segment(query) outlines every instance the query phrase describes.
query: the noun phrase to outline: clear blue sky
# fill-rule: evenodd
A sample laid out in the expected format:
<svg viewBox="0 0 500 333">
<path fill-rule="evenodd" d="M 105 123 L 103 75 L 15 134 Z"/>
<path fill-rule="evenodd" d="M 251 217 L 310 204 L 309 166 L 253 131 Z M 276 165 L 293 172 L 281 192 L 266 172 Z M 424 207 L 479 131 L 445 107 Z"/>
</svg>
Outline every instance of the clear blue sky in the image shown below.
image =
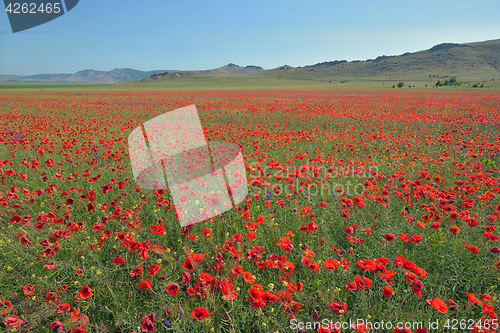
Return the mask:
<svg viewBox="0 0 500 333">
<path fill-rule="evenodd" d="M 330 60 L 362 60 L 383 55 L 394 55 L 426 49 L 443 42 L 466 43 L 500 38 L 500 0 L 424 0 L 412 1 L 402 0 L 308 1 L 256 0 L 250 1 L 226 0 L 81 0 L 74 9 L 61 17 L 45 24 L 16 34 L 12 33 L 4 7 L 0 13 L 0 74 L 25 75 L 47 73 L 70 73 L 85 69 L 108 70 L 127 67 L 141 70 L 170 69 L 175 70 L 210 69 L 233 63 L 243 66 L 254 65 L 271 68 L 283 65 L 302 66 Z"/>
</svg>

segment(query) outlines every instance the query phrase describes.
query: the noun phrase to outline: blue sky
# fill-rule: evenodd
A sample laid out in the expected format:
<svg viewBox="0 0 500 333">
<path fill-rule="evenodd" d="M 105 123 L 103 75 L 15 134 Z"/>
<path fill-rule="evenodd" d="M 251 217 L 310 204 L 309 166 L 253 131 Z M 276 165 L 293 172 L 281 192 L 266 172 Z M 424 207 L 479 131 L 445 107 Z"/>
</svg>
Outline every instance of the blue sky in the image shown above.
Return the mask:
<svg viewBox="0 0 500 333">
<path fill-rule="evenodd" d="M 447 0 L 431 0 L 408 1 L 404 0 L 308 1 L 255 0 L 251 1 L 193 0 L 178 1 L 166 0 L 80 0 L 79 4 L 71 11 L 59 18 L 37 27 L 13 34 L 5 11 L 0 11 L 0 74 L 25 75 L 47 73 L 70 73 L 85 69 L 108 70 L 127 67 L 142 70 L 183 70 L 210 69 L 233 63 L 243 66 L 254 65 L 271 68 L 283 65 L 302 66 L 330 60 L 363 60 L 381 55 L 394 55 L 426 49 L 443 42 L 466 43 L 500 38 L 500 0 L 451 1 Z"/>
</svg>

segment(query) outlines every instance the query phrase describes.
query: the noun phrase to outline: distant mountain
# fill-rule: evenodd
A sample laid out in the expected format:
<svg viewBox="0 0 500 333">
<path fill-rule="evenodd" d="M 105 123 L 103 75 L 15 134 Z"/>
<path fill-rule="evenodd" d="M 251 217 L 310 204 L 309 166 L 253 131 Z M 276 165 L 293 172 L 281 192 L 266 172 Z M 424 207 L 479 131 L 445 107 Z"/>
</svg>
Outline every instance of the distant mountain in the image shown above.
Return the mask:
<svg viewBox="0 0 500 333">
<path fill-rule="evenodd" d="M 347 82 L 353 80 L 381 80 L 385 81 L 404 80 L 426 81 L 426 83 L 436 82 L 437 78 L 455 77 L 463 82 L 471 80 L 489 80 L 500 79 L 500 39 L 488 41 L 462 44 L 452 43 L 444 43 L 436 45 L 426 50 L 398 55 L 381 55 L 374 59 L 349 61 L 345 60 L 339 60 L 327 61 L 301 67 L 293 67 L 285 65 L 269 70 L 265 70 L 260 67 L 254 66 L 241 67 L 232 63 L 212 70 L 198 71 L 173 71 L 161 73 L 143 79 L 133 84 L 163 83 L 172 86 L 179 84 L 186 87 L 203 84 L 207 86 L 213 85 L 218 86 L 225 83 L 244 85 L 249 82 L 268 82 L 269 86 L 276 82 L 290 80 L 305 80 L 315 82 Z"/>
<path fill-rule="evenodd" d="M 291 68 L 284 66 L 269 71 L 283 78 L 298 79 L 328 80 L 385 77 L 414 78 L 420 78 L 424 76 L 456 76 L 464 79 L 485 78 L 494 78 L 500 76 L 500 39 L 489 41 L 463 44 L 447 43 L 438 44 L 429 49 L 412 53 L 408 52 L 401 55 L 391 56 L 382 55 L 374 59 L 351 61 L 342 60 L 328 61 L 297 68 Z"/>
<path fill-rule="evenodd" d="M 19 82 L 31 82 L 76 83 L 109 83 L 133 81 L 142 79 L 161 72 L 165 72 L 165 70 L 141 71 L 128 68 L 117 68 L 110 71 L 99 71 L 90 69 L 81 71 L 71 74 L 41 74 L 26 76 L 4 75 L 0 75 L 0 81 Z"/>
<path fill-rule="evenodd" d="M 276 70 L 282 70 L 293 69 L 294 67 L 287 65 L 282 65 L 284 66 L 280 66 L 276 68 L 274 69 Z"/>
<path fill-rule="evenodd" d="M 140 71 L 127 68 L 108 71 L 85 70 L 72 74 L 41 74 L 28 76 L 0 75 L 0 81 L 37 82 L 107 83 L 136 81 L 133 84 L 163 83 L 172 84 L 183 83 L 187 88 L 191 85 L 190 81 L 206 84 L 238 81 L 238 85 L 248 81 L 297 80 L 305 80 L 325 82 L 346 82 L 350 80 L 421 80 L 431 81 L 435 78 L 440 78 L 456 76 L 460 80 L 491 80 L 500 78 L 500 39 L 488 41 L 462 44 L 452 43 L 442 43 L 425 50 L 411 53 L 407 52 L 400 55 L 381 55 L 374 59 L 349 61 L 343 60 L 327 61 L 301 67 L 293 67 L 285 65 L 272 69 L 266 70 L 261 67 L 252 65 L 242 67 L 233 63 L 217 68 L 208 70 L 194 70 L 186 71 L 170 70 Z"/>
<path fill-rule="evenodd" d="M 251 74 L 265 71 L 262 67 L 250 65 L 245 67 L 241 67 L 231 63 L 215 69 L 208 70 L 188 71 L 166 70 L 141 71 L 128 68 L 122 69 L 117 68 L 110 71 L 99 71 L 90 69 L 84 70 L 71 74 L 40 74 L 27 76 L 5 75 L 0 75 L 0 81 L 17 82 L 35 82 L 58 83 L 110 83 L 134 81 L 148 78 L 155 80 L 166 75 L 170 76 L 177 77 L 186 73 L 192 73 L 220 75 Z"/>
<path fill-rule="evenodd" d="M 244 67 L 230 63 L 229 64 L 221 67 L 209 70 L 199 70 L 177 71 L 166 71 L 159 73 L 154 74 L 149 77 L 143 79 L 140 81 L 152 80 L 156 80 L 160 78 L 177 78 L 182 77 L 188 74 L 218 75 L 240 75 L 253 74 L 265 71 L 262 67 L 258 66 L 249 65 Z"/>
<path fill-rule="evenodd" d="M 265 70 L 261 67 L 257 66 L 249 65 L 245 67 L 241 67 L 232 63 L 215 69 L 210 70 L 196 71 L 197 72 L 201 74 L 207 74 L 224 75 L 247 74 L 251 74 L 260 72 Z"/>
</svg>

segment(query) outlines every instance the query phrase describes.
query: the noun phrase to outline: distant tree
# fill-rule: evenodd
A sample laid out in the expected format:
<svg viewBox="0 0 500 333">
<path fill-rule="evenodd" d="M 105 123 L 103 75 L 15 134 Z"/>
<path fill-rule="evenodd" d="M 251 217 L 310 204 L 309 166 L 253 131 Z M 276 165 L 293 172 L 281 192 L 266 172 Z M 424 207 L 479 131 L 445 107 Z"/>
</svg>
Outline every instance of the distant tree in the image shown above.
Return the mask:
<svg viewBox="0 0 500 333">
<path fill-rule="evenodd" d="M 438 80 L 435 85 L 438 86 L 442 86 L 442 84 L 440 80 Z"/>
<path fill-rule="evenodd" d="M 403 82 L 399 82 L 397 85 L 398 88 L 402 88 L 404 85 L 404 83 Z"/>
</svg>

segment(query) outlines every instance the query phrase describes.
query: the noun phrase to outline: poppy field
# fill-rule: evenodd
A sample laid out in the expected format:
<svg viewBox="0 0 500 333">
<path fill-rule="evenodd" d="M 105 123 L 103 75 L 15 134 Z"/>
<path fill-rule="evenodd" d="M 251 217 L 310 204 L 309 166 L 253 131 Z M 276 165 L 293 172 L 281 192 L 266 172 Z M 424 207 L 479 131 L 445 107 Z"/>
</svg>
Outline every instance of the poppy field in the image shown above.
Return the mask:
<svg viewBox="0 0 500 333">
<path fill-rule="evenodd" d="M 500 232 L 496 228 L 500 213 L 500 93 L 394 91 L 390 92 L 358 91 L 80 91 L 22 92 L 0 91 L 0 315 L 2 331 L 72 332 L 499 332 Z M 236 207 L 212 219 L 181 228 L 168 189 L 141 189 L 134 181 L 126 142 L 131 131 L 153 117 L 195 103 L 206 139 L 238 144 L 243 154 L 249 195 Z M 209 200 L 192 190 L 191 200 Z"/>
</svg>

